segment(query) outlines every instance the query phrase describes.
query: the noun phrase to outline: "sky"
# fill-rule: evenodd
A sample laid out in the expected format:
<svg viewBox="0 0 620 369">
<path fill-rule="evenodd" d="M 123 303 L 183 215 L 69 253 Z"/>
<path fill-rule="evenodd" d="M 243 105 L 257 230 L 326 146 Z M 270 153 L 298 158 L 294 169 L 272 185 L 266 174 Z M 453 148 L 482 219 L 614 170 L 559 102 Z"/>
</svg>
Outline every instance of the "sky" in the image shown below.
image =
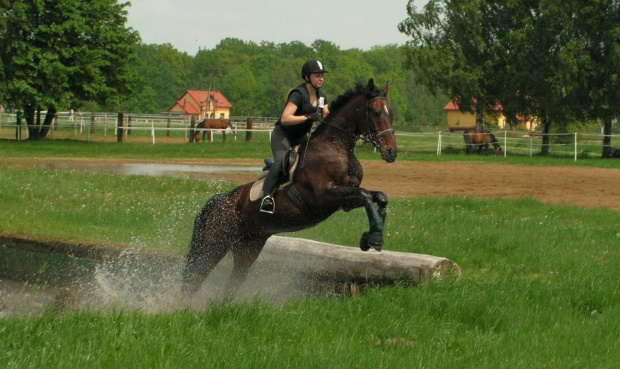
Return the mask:
<svg viewBox="0 0 620 369">
<path fill-rule="evenodd" d="M 374 46 L 401 45 L 408 41 L 409 37 L 399 32 L 396 26 L 407 17 L 407 0 L 314 0 L 310 1 L 288 0 L 129 0 L 132 6 L 125 8 L 128 12 L 128 26 L 139 32 L 144 44 L 170 44 L 178 50 L 193 56 L 201 49 L 213 49 L 223 38 L 236 38 L 247 42 L 252 41 L 258 43 L 265 41 L 277 44 L 299 41 L 308 46 L 318 39 L 332 42 L 343 50 L 354 48 L 368 50 Z M 427 0 L 414 0 L 419 11 Z"/>
</svg>

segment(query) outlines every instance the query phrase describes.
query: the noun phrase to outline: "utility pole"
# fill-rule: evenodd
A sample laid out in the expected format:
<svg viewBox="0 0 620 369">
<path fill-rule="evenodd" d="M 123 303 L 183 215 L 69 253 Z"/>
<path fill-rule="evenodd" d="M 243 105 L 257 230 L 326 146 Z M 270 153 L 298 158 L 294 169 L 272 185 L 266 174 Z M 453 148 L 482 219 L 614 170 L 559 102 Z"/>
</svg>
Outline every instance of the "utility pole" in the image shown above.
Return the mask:
<svg viewBox="0 0 620 369">
<path fill-rule="evenodd" d="M 210 74 L 209 91 L 207 101 L 207 110 L 208 118 L 212 118 L 209 114 L 210 101 L 209 101 L 212 97 L 213 101 L 213 110 L 212 114 L 214 119 L 217 109 L 217 101 L 215 97 L 215 71 L 219 68 L 211 68 L 210 70 Z"/>
</svg>

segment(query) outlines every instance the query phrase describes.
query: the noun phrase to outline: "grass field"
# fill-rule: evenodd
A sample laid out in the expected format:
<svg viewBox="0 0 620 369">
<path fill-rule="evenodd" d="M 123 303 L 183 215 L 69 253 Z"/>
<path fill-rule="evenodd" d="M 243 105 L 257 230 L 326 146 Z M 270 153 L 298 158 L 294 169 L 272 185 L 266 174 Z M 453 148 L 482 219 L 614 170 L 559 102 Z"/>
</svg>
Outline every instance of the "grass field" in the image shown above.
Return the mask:
<svg viewBox="0 0 620 369">
<path fill-rule="evenodd" d="M 444 256 L 458 263 L 464 273 L 460 281 L 438 280 L 419 286 L 374 287 L 358 297 L 316 296 L 278 304 L 259 299 L 214 303 L 202 308 L 159 314 L 120 309 L 109 312 L 83 310 L 62 312 L 52 308 L 38 316 L 11 316 L 0 321 L 0 367 L 5 368 L 90 368 L 292 367 L 297 368 L 612 368 L 620 367 L 620 273 L 620 213 L 612 210 L 549 205 L 528 198 L 479 200 L 454 196 L 446 198 L 420 197 L 391 200 L 386 228 L 386 249 Z M 35 238 L 118 245 L 180 255 L 187 249 L 193 218 L 210 195 L 233 188 L 231 184 L 180 179 L 106 175 L 12 168 L 11 163 L 37 156 L 160 160 L 226 156 L 260 158 L 268 155 L 263 144 L 166 145 L 77 143 L 69 142 L 10 143 L 0 141 L 0 231 L 6 234 L 28 235 Z M 368 223 L 362 210 L 337 214 L 314 229 L 298 232 L 294 236 L 354 246 Z M 536 158 L 506 158 L 512 163 L 538 165 L 585 165 L 618 168 L 613 161 Z M 430 156 L 411 154 L 403 160 L 437 160 Z M 464 155 L 453 154 L 438 160 L 465 160 Z M 371 150 L 362 149 L 359 157 L 376 158 Z M 493 157 L 466 160 L 500 160 Z"/>
</svg>

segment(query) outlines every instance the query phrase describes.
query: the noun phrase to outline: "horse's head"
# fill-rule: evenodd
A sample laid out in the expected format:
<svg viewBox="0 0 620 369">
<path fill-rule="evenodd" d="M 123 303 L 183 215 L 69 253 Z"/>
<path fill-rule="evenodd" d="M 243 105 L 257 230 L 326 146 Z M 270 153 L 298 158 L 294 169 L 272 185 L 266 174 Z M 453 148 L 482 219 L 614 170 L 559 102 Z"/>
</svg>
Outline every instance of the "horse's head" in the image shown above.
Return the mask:
<svg viewBox="0 0 620 369">
<path fill-rule="evenodd" d="M 398 153 L 398 149 L 393 127 L 393 111 L 387 98 L 387 94 L 389 89 L 389 82 L 386 82 L 385 87 L 381 90 L 377 89 L 374 84 L 374 80 L 370 79 L 367 86 L 368 93 L 366 94 L 367 102 L 366 116 L 367 126 L 361 130 L 362 134 L 368 142 L 372 143 L 380 151 L 382 159 L 390 163 L 395 161 Z"/>
<path fill-rule="evenodd" d="M 502 150 L 499 144 L 496 144 L 495 146 L 494 144 L 495 154 L 498 156 L 502 155 Z"/>
</svg>

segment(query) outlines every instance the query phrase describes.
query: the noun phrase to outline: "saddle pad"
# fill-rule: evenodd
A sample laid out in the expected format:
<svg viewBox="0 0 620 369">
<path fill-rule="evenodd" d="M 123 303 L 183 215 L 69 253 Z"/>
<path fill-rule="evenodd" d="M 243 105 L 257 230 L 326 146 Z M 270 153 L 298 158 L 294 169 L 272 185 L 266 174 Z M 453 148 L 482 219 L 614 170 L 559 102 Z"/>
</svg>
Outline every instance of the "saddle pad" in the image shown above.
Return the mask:
<svg viewBox="0 0 620 369">
<path fill-rule="evenodd" d="M 250 195 L 250 201 L 254 202 L 263 197 L 263 185 L 268 171 L 263 171 L 258 175 L 257 179 L 254 183 L 251 188 Z M 295 161 L 289 170 L 289 181 L 280 185 L 278 188 L 279 189 L 292 183 L 293 179 L 293 175 L 296 168 L 300 159 L 298 154 Z M 297 146 L 293 149 L 298 152 L 300 146 Z"/>
</svg>

